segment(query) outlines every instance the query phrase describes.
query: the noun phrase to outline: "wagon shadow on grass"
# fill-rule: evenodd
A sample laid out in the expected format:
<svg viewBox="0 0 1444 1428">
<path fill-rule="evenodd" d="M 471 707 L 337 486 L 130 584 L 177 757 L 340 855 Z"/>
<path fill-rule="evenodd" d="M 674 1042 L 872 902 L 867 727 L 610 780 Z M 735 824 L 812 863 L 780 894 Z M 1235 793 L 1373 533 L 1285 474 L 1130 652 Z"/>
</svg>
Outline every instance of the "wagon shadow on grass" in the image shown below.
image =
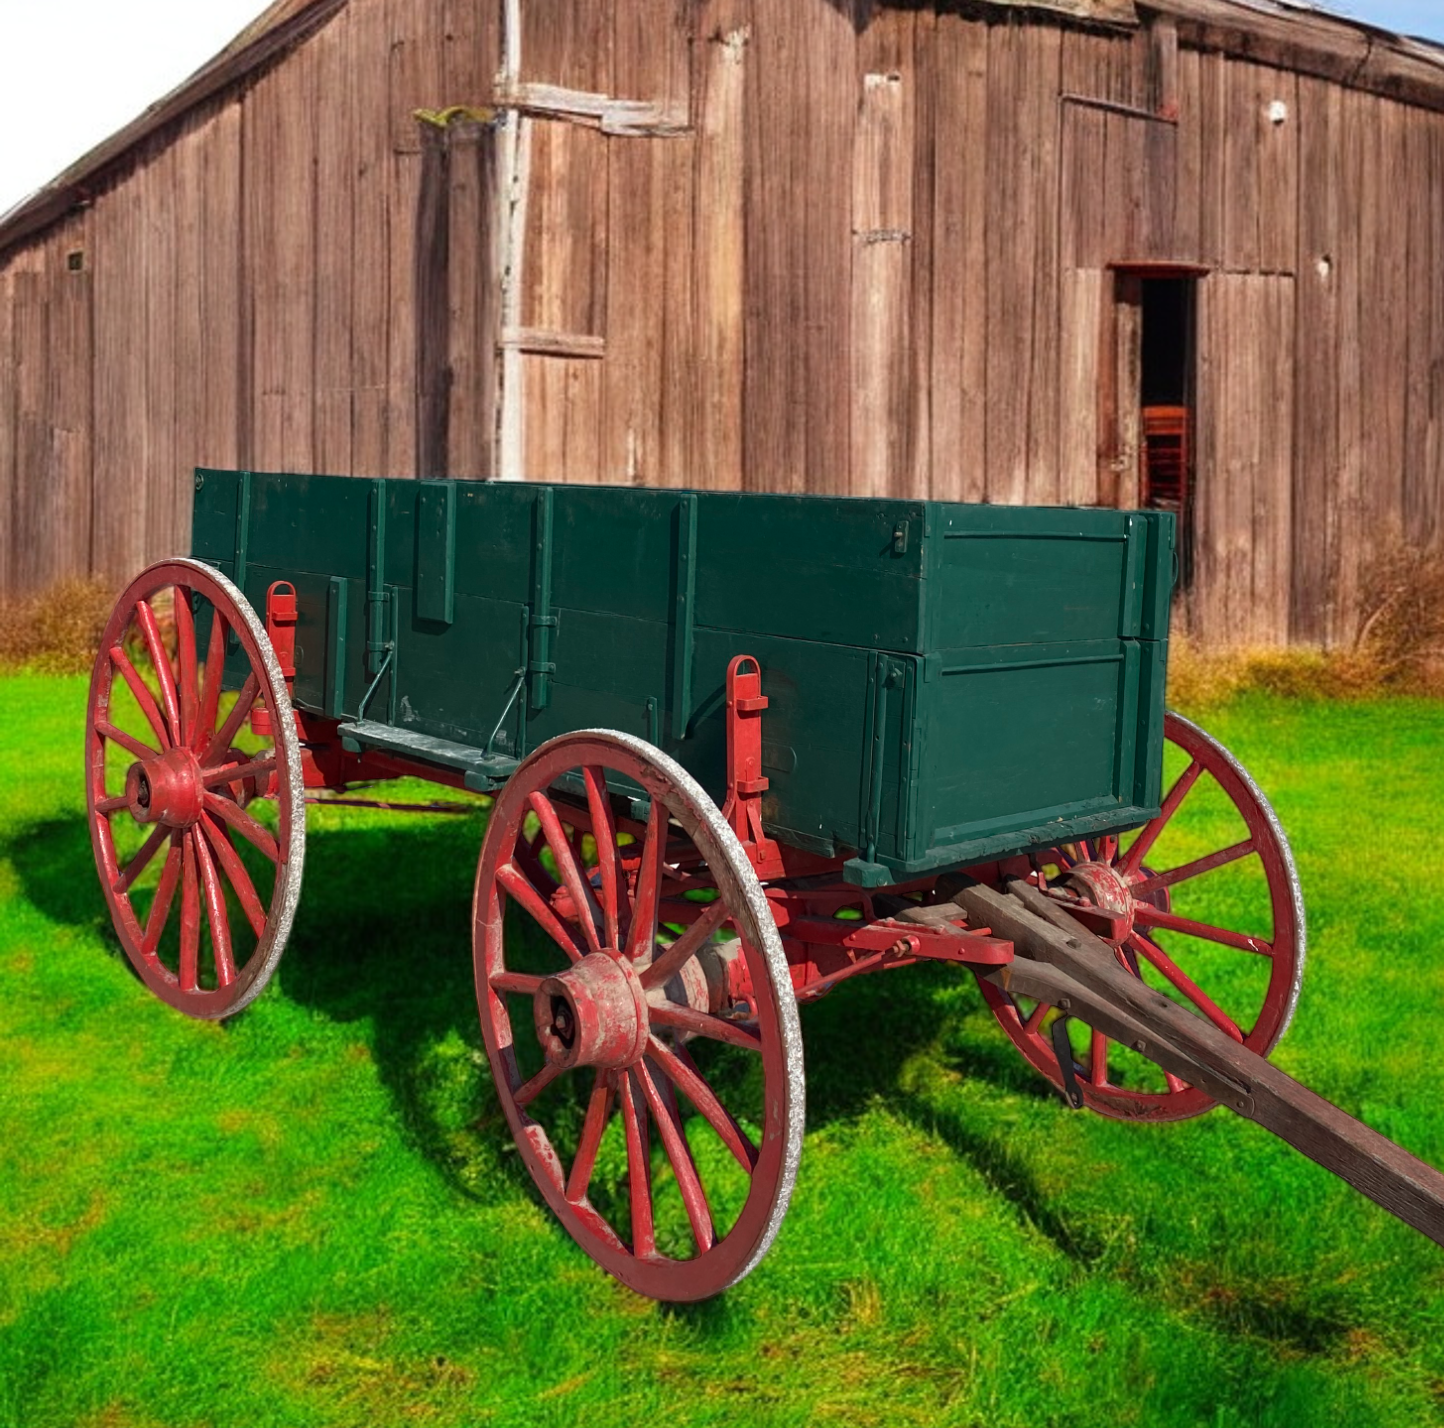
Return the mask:
<svg viewBox="0 0 1444 1428">
<path fill-rule="evenodd" d="M 540 1197 L 512 1149 L 510 1135 L 490 1083 L 477 1020 L 470 954 L 470 895 L 483 822 L 470 817 L 398 827 L 358 826 L 310 830 L 303 898 L 276 984 L 289 999 L 340 1024 L 370 1021 L 372 1058 L 409 1141 L 459 1195 L 487 1202 L 522 1191 L 540 1204 Z M 1100 1248 L 1057 1215 L 1024 1162 L 998 1136 L 985 1134 L 960 1114 L 946 1112 L 905 1086 L 907 1063 L 921 1050 L 940 1046 L 951 1065 L 1007 1094 L 1047 1100 L 1054 1095 L 999 1036 L 959 1034 L 956 1012 L 941 996 L 962 974 L 951 969 L 921 967 L 860 980 L 803 1012 L 810 1128 L 853 1120 L 880 1104 L 910 1124 L 938 1137 L 1069 1257 L 1089 1262 Z M 32 904 L 54 921 L 94 930 L 112 956 L 125 960 L 99 897 L 86 821 L 74 816 L 32 825 L 5 848 Z"/>
</svg>

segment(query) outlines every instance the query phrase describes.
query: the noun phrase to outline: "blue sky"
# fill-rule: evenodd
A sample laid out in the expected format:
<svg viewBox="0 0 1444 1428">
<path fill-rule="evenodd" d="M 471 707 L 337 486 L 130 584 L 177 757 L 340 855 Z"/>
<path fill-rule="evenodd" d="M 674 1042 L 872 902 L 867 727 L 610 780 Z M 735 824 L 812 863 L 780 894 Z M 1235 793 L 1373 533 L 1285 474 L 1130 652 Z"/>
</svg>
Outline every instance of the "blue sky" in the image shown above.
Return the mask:
<svg viewBox="0 0 1444 1428">
<path fill-rule="evenodd" d="M 1444 41 L 1444 0 L 1335 0 L 1326 7 L 1389 30 Z"/>
<path fill-rule="evenodd" d="M 37 0 L 0 0 L 0 132 L 7 136 L 0 148 L 0 213 L 49 180 L 195 70 L 267 6 L 265 0 L 69 0 L 64 6 Z M 1334 0 L 1331 8 L 1382 27 L 1444 40 L 1444 0 Z"/>
</svg>

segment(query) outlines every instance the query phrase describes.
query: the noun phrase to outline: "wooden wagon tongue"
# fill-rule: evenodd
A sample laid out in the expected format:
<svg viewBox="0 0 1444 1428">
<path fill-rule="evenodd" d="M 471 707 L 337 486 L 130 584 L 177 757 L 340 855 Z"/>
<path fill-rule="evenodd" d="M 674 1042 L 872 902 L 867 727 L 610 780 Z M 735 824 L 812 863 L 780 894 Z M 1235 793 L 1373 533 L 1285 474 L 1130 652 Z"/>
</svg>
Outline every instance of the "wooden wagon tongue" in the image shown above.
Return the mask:
<svg viewBox="0 0 1444 1428">
<path fill-rule="evenodd" d="M 1260 1124 L 1438 1243 L 1444 1244 L 1444 1175 L 1322 1098 L 1203 1019 L 1187 1011 L 1123 969 L 1109 945 L 1086 930 L 1039 891 L 1016 877 L 1001 891 L 960 876 L 948 881 L 947 892 L 971 919 L 1014 941 L 1015 960 L 979 975 L 1008 991 L 1044 1001 L 1156 1062 L 1162 1068 L 1207 1091 L 1223 1105 Z M 1065 1094 L 1078 1106 L 1071 1055 L 1059 1059 Z"/>
</svg>

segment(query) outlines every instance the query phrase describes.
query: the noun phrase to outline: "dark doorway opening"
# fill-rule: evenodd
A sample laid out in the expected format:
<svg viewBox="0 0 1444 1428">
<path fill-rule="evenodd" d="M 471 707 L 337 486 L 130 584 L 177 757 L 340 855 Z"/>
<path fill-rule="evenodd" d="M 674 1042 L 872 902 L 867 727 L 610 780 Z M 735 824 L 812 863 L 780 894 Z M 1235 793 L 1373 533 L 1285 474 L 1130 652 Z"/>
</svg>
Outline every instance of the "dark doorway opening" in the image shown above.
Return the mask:
<svg viewBox="0 0 1444 1428">
<path fill-rule="evenodd" d="M 1142 448 L 1140 497 L 1143 507 L 1170 510 L 1177 516 L 1181 587 L 1191 586 L 1193 567 L 1193 434 L 1196 279 L 1190 276 L 1143 276 L 1141 280 L 1141 335 L 1140 390 Z"/>
</svg>

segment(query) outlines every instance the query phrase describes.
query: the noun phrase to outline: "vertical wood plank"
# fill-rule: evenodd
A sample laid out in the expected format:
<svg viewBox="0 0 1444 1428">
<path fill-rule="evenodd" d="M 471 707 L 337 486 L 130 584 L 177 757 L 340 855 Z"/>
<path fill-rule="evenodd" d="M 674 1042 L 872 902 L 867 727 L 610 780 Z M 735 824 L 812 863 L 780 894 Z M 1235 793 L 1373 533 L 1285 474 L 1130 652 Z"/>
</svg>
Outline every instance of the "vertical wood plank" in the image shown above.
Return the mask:
<svg viewBox="0 0 1444 1428">
<path fill-rule="evenodd" d="M 13 287 L 14 399 L 17 483 L 13 508 L 15 584 L 20 593 L 33 593 L 44 587 L 51 573 L 45 543 L 48 532 L 47 492 L 53 477 L 47 407 L 50 369 L 50 337 L 46 274 L 27 270 L 16 274 Z"/>
<path fill-rule="evenodd" d="M 314 38 L 319 93 L 330 99 L 318 109 L 316 121 L 316 235 L 314 255 L 315 317 L 314 363 L 315 463 L 320 471 L 345 474 L 354 470 L 353 337 L 355 327 L 353 296 L 356 277 L 357 216 L 355 208 L 358 141 L 354 75 L 357 58 L 353 44 L 356 28 L 348 11 Z"/>
<path fill-rule="evenodd" d="M 498 349 L 500 341 L 499 230 L 497 219 L 497 130 L 494 125 L 465 121 L 450 126 L 448 318 L 450 382 L 447 421 L 450 474 L 462 478 L 490 478 L 496 474 L 496 444 L 498 413 Z"/>
<path fill-rule="evenodd" d="M 747 311 L 745 481 L 758 489 L 845 492 L 850 488 L 852 173 L 856 96 L 836 77 L 856 74 L 856 43 L 851 6 L 816 8 L 807 26 L 798 25 L 793 0 L 756 0 L 747 79 Z"/>
<path fill-rule="evenodd" d="M 95 422 L 93 570 L 99 577 L 119 581 L 130 578 L 142 567 L 147 546 L 145 474 L 149 470 L 144 364 L 135 360 L 136 333 L 146 331 L 146 295 L 143 283 L 136 280 L 136 257 L 143 244 L 142 194 L 135 184 L 129 182 L 100 197 L 91 213 L 94 258 Z"/>
<path fill-rule="evenodd" d="M 1360 208 L 1368 163 L 1368 96 L 1345 91 L 1340 94 L 1339 148 L 1342 179 L 1336 261 L 1338 292 L 1338 384 L 1334 395 L 1338 427 L 1338 482 L 1334 502 L 1335 522 L 1329 556 L 1329 570 L 1334 597 L 1330 614 L 1330 644 L 1352 643 L 1357 631 L 1361 536 L 1367 531 L 1364 512 L 1366 411 L 1363 404 L 1362 315 L 1368 286 L 1364 274 Z"/>
<path fill-rule="evenodd" d="M 1029 380 L 1032 368 L 1032 281 L 1025 255 L 1033 252 L 1037 216 L 1030 178 L 1035 167 L 1038 136 L 1028 124 L 1019 122 L 1030 84 L 1025 26 L 1011 19 L 989 29 L 988 102 L 986 137 L 989 206 L 987 240 L 987 346 L 989 355 L 986 424 L 987 500 L 1004 504 L 1023 504 L 1027 490 L 1027 423 L 1030 406 Z"/>
<path fill-rule="evenodd" d="M 450 145 L 447 130 L 429 122 L 421 127 L 420 179 L 413 250 L 414 344 L 416 379 L 416 438 L 415 473 L 420 478 L 441 478 L 450 474 L 448 450 L 452 340 L 450 326 Z"/>
<path fill-rule="evenodd" d="M 743 485 L 743 414 L 745 327 L 744 323 L 747 72 L 751 50 L 750 31 L 736 22 L 700 43 L 702 76 L 697 95 L 699 134 L 696 152 L 696 273 L 695 320 L 698 346 L 696 360 L 700 392 L 696 415 L 696 448 L 690 467 L 692 477 L 708 488 L 737 489 Z"/>
<path fill-rule="evenodd" d="M 15 397 L 17 385 L 13 331 L 16 280 L 13 265 L 0 266 L 0 596 L 13 596 L 19 591 L 15 557 L 16 525 L 15 506 L 18 495 L 16 480 L 16 418 Z"/>
<path fill-rule="evenodd" d="M 910 303 L 914 118 L 911 13 L 885 12 L 873 18 L 859 46 L 858 112 L 853 171 L 853 213 L 852 314 L 851 493 L 860 495 L 913 494 L 910 453 L 911 405 L 909 398 Z"/>
<path fill-rule="evenodd" d="M 1174 255 L 1183 261 L 1202 262 L 1202 232 L 1201 193 L 1204 135 L 1201 120 L 1201 76 L 1203 59 L 1195 49 L 1180 50 L 1178 61 L 1179 111 L 1177 142 L 1174 223 Z"/>
<path fill-rule="evenodd" d="M 1034 504 L 1056 504 L 1060 499 L 1060 437 L 1058 427 L 1060 392 L 1060 307 L 1062 296 L 1059 272 L 1059 223 L 1057 208 L 1060 193 L 1058 104 L 1061 85 L 1061 31 L 1053 25 L 1036 25 L 1026 30 L 1029 52 L 1026 121 L 1035 134 L 1032 169 L 1025 177 L 1031 188 L 1032 246 L 1029 262 L 1032 271 L 1030 361 L 1028 389 L 1025 499 Z"/>
<path fill-rule="evenodd" d="M 315 330 L 315 132 L 317 97 L 314 51 L 303 46 L 286 65 L 267 74 L 247 96 L 248 134 L 244 188 L 246 199 L 246 243 L 252 299 L 255 423 L 253 461 L 261 470 L 306 471 L 314 468 L 313 349 Z"/>
<path fill-rule="evenodd" d="M 358 476 L 380 477 L 390 473 L 388 453 L 392 444 L 389 426 L 388 380 L 391 343 L 393 214 L 390 191 L 393 175 L 393 153 L 389 101 L 384 105 L 361 102 L 364 95 L 389 95 L 389 18 L 384 2 L 350 7 L 334 22 L 351 28 L 351 80 L 338 102 L 353 134 L 354 227 L 351 289 L 352 472 Z M 403 242 L 410 223 L 398 230 L 394 241 Z"/>
<path fill-rule="evenodd" d="M 1212 269 L 1224 267 L 1227 246 L 1226 226 L 1231 208 L 1226 145 L 1221 139 L 1234 119 L 1229 106 L 1228 67 L 1230 62 L 1220 54 L 1200 55 L 1199 65 L 1200 197 L 1200 263 Z"/>
<path fill-rule="evenodd" d="M 1100 359 L 1106 294 L 1112 290 L 1112 274 L 1097 268 L 1068 268 L 1062 273 L 1059 356 L 1060 375 L 1057 426 L 1059 437 L 1059 501 L 1069 505 L 1090 505 L 1098 502 Z"/>
<path fill-rule="evenodd" d="M 1337 400 L 1339 381 L 1339 298 L 1338 265 L 1341 186 L 1339 90 L 1320 80 L 1302 79 L 1299 86 L 1298 111 L 1300 169 L 1297 304 L 1297 404 L 1295 420 L 1291 633 L 1296 640 L 1322 644 L 1328 637 L 1331 592 L 1330 549 L 1337 543 L 1339 446 Z"/>
<path fill-rule="evenodd" d="M 931 389 L 932 494 L 939 499 L 979 501 L 986 493 L 987 311 L 986 294 L 986 164 L 977 158 L 984 151 L 987 116 L 987 27 L 976 19 L 944 12 L 938 16 L 935 63 L 939 77 L 936 111 L 938 165 L 934 176 Z"/>
<path fill-rule="evenodd" d="M 1300 123 L 1297 76 L 1271 67 L 1257 70 L 1255 130 L 1258 153 L 1258 265 L 1263 272 L 1290 273 L 1295 271 L 1298 243 Z"/>
<path fill-rule="evenodd" d="M 48 508 L 42 560 L 46 570 L 44 583 L 88 575 L 90 566 L 90 512 L 93 500 L 92 445 L 93 416 L 91 374 L 93 368 L 92 313 L 92 277 L 86 245 L 86 223 L 83 217 L 64 222 L 52 238 L 48 280 L 50 363 L 47 403 L 50 432 L 50 486 L 44 497 Z M 78 271 L 69 270 L 68 253 L 78 252 L 87 266 Z M 173 549 L 188 550 L 188 542 Z"/>
<path fill-rule="evenodd" d="M 1435 263 L 1444 262 L 1444 253 L 1435 251 L 1431 212 L 1441 207 L 1440 184 L 1444 174 L 1431 167 L 1434 116 L 1406 115 L 1403 137 L 1402 180 L 1399 192 L 1406 209 L 1404 266 L 1392 272 L 1387 303 L 1402 312 L 1406 331 L 1405 428 L 1402 455 L 1403 524 L 1406 541 L 1420 548 L 1432 545 L 1438 538 L 1439 495 L 1430 461 L 1431 368 L 1436 359 L 1444 363 L 1444 348 L 1437 346 L 1440 317 L 1428 300 L 1433 288 Z M 1407 295 L 1412 289 L 1421 293 L 1425 301 L 1410 301 Z"/>
<path fill-rule="evenodd" d="M 1253 533 L 1254 567 L 1251 605 L 1253 638 L 1260 645 L 1279 646 L 1288 642 L 1290 605 L 1294 404 L 1294 279 L 1290 276 L 1268 275 L 1244 281 L 1251 315 L 1240 314 L 1235 341 L 1259 340 L 1261 351 L 1257 371 L 1259 386 L 1259 454 L 1254 476 Z"/>
<path fill-rule="evenodd" d="M 926 498 L 932 489 L 931 412 L 933 395 L 932 350 L 932 315 L 937 258 L 933 248 L 934 186 L 938 163 L 937 136 L 938 89 L 952 79 L 939 74 L 935 61 L 938 24 L 935 12 L 927 8 L 914 15 L 911 65 L 914 78 L 914 134 L 911 159 L 911 232 L 908 291 L 910 339 L 907 350 L 906 396 L 909 439 L 909 468 L 897 490 Z"/>
<path fill-rule="evenodd" d="M 1230 271 L 1255 272 L 1260 266 L 1259 208 L 1260 204 L 1258 141 L 1261 119 L 1260 71 L 1257 66 L 1230 60 L 1225 65 L 1226 105 L 1221 116 L 1224 181 L 1223 242 L 1224 264 Z"/>
<path fill-rule="evenodd" d="M 177 151 L 172 145 L 160 148 L 130 181 L 137 187 L 142 240 L 138 253 L 138 277 L 145 294 L 143 379 L 146 434 L 146 527 L 143 561 L 162 558 L 188 543 L 188 531 L 180 531 L 181 481 L 190 479 L 177 450 L 176 412 L 177 390 L 176 338 L 177 322 L 176 266 L 178 246 L 176 192 Z"/>
</svg>

